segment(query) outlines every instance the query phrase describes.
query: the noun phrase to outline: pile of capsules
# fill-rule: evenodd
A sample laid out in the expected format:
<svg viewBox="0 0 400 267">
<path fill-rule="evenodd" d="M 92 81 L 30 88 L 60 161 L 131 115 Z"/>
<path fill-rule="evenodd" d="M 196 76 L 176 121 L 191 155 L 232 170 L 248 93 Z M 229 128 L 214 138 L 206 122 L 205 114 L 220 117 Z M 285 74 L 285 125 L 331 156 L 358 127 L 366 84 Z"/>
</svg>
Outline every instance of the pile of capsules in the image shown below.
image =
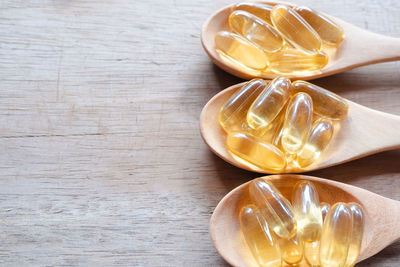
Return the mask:
<svg viewBox="0 0 400 267">
<path fill-rule="evenodd" d="M 343 267 L 354 266 L 359 256 L 364 228 L 364 216 L 362 207 L 358 204 L 353 202 L 349 203 L 338 202 L 331 207 L 328 203 L 320 203 L 318 193 L 314 185 L 308 181 L 301 181 L 296 184 L 292 192 L 291 203 L 269 182 L 261 177 L 250 183 L 249 188 L 250 200 L 252 204 L 248 204 L 242 207 L 239 216 L 240 227 L 244 238 L 258 265 L 271 267 L 280 266 L 284 262 L 290 265 L 295 265 L 301 262 L 304 258 L 309 266 L 336 267 Z"/>
<path fill-rule="evenodd" d="M 221 108 L 219 115 L 219 122 L 227 133 L 226 145 L 229 151 L 238 159 L 272 173 L 306 167 L 313 163 L 327 146 L 332 138 L 334 129 L 333 120 L 343 120 L 348 114 L 348 104 L 346 100 L 331 92 L 315 85 L 304 81 L 296 81 L 292 83 L 288 78 L 278 77 L 270 82 L 260 79 L 255 79 L 248 82 L 239 90 L 233 94 L 230 98 Z"/>
<path fill-rule="evenodd" d="M 292 7 L 284 5 L 274 5 L 255 3 L 240 3 L 233 6 L 229 19 L 229 25 L 232 32 L 222 31 L 216 34 L 215 39 L 216 50 L 222 59 L 226 60 L 230 63 L 264 73 L 290 74 L 321 70 L 328 62 L 328 53 L 334 54 L 337 48 L 344 38 L 344 33 L 340 26 L 324 15 L 308 7 Z"/>
</svg>

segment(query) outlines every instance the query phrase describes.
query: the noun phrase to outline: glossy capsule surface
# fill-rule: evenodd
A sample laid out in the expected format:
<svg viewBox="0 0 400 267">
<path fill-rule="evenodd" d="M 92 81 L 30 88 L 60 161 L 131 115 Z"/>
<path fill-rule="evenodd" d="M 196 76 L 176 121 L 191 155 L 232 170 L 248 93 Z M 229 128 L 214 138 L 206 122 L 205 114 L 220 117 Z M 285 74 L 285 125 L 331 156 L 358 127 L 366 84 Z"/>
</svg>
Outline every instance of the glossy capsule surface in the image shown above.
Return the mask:
<svg viewBox="0 0 400 267">
<path fill-rule="evenodd" d="M 232 13 L 229 17 L 229 24 L 231 28 L 235 33 L 239 34 L 244 37 L 251 42 L 255 44 L 264 51 L 268 53 L 272 53 L 278 51 L 282 48 L 283 44 L 283 39 L 279 33 L 271 26 L 267 23 L 261 19 L 254 15 L 245 11 L 237 10 Z"/>
<path fill-rule="evenodd" d="M 268 63 L 268 60 L 265 53 L 259 48 L 244 38 L 236 34 L 223 31 L 217 33 L 215 37 L 215 44 L 218 54 L 225 60 L 233 64 L 238 65 L 242 67 L 246 67 L 255 70 L 262 70 L 266 68 Z"/>
<path fill-rule="evenodd" d="M 245 2 L 243 3 L 238 3 L 233 6 L 232 11 L 237 10 L 242 10 L 250 13 L 262 19 L 270 24 L 271 24 L 270 15 L 273 6 L 266 4 L 246 2 Z"/>
<path fill-rule="evenodd" d="M 249 188 L 250 197 L 252 200 L 260 210 L 268 222 L 270 227 L 276 235 L 282 238 L 289 238 L 293 237 L 296 233 L 296 223 L 292 207 L 289 201 L 281 195 L 281 193 L 269 182 L 259 177 L 250 183 Z"/>
<path fill-rule="evenodd" d="M 345 265 L 350 243 L 350 239 L 352 230 L 352 215 L 350 209 L 345 203 L 339 202 L 332 206 L 326 217 L 323 228 L 320 244 L 320 258 L 321 266 L 326 267 L 344 267 Z"/>
<path fill-rule="evenodd" d="M 221 126 L 227 131 L 239 130 L 247 128 L 246 118 L 248 109 L 257 97 L 262 91 L 266 86 L 266 81 L 259 79 L 254 79 L 245 84 L 242 88 L 233 94 L 230 98 L 221 108 L 219 115 L 219 121 Z"/>
<path fill-rule="evenodd" d="M 346 118 L 349 108 L 347 101 L 343 98 L 325 89 L 310 83 L 303 81 L 296 81 L 292 83 L 292 95 L 301 92 L 308 93 L 306 94 L 310 95 L 313 101 L 314 112 L 319 115 L 331 119 L 340 120 Z"/>
<path fill-rule="evenodd" d="M 258 209 L 255 205 L 247 205 L 242 208 L 239 215 L 239 219 L 241 231 L 246 242 L 252 254 L 259 265 L 264 267 L 277 267 L 281 266 L 281 256 L 278 243 L 270 232 L 269 227 L 267 221 L 263 217 Z"/>
<path fill-rule="evenodd" d="M 359 256 L 361 247 L 364 228 L 364 216 L 362 207 L 359 204 L 355 203 L 349 203 L 348 205 L 352 213 L 353 219 L 353 225 L 351 234 L 349 250 L 346 262 L 346 266 L 353 266 L 356 264 L 358 257 Z"/>
<path fill-rule="evenodd" d="M 254 129 L 258 129 L 266 127 L 275 119 L 282 109 L 289 98 L 290 92 L 291 83 L 289 79 L 281 77 L 278 77 L 271 81 L 270 83 L 264 90 L 256 99 L 249 109 L 247 116 L 247 121 L 250 127 Z"/>
<path fill-rule="evenodd" d="M 304 145 L 309 135 L 311 129 L 312 123 L 312 118 L 313 108 L 312 101 L 309 95 L 302 93 L 298 93 L 292 97 L 288 105 L 286 113 L 281 142 L 283 148 L 287 153 L 292 154 L 296 154 Z"/>
<path fill-rule="evenodd" d="M 311 164 L 317 159 L 327 146 L 332 138 L 333 132 L 333 126 L 331 121 L 327 119 L 321 118 L 314 122 L 312 127 L 311 132 L 305 144 L 302 149 L 297 156 L 297 162 L 300 167 L 305 167 Z"/>
<path fill-rule="evenodd" d="M 271 20 L 274 26 L 282 35 L 285 39 L 297 48 L 305 52 L 305 53 L 314 54 L 319 52 L 321 48 L 321 39 L 312 27 L 293 9 L 287 6 L 283 5 L 276 5 L 271 12 Z"/>
<path fill-rule="evenodd" d="M 290 238 L 280 238 L 279 240 L 279 244 L 283 261 L 291 265 L 295 265 L 302 261 L 304 251 L 304 247 L 303 242 L 297 234 Z"/>
<path fill-rule="evenodd" d="M 326 215 L 327 215 L 329 211 L 331 206 L 330 204 L 325 202 L 321 202 L 320 205 L 322 216 L 323 221 L 325 221 Z"/>
<path fill-rule="evenodd" d="M 302 181 L 297 183 L 294 189 L 292 196 L 292 203 L 293 209 L 297 223 L 297 233 L 303 241 L 307 242 L 311 242 L 319 240 L 321 234 L 323 221 L 322 220 L 322 215 L 319 203 L 319 198 L 318 193 L 315 187 L 311 182 L 306 181 Z"/>
<path fill-rule="evenodd" d="M 278 148 L 273 145 L 268 143 L 264 141 L 260 138 L 252 135 L 248 133 L 236 132 L 230 132 L 227 137 L 226 144 L 229 151 L 244 160 L 262 169 L 272 171 L 278 172 L 284 169 L 286 165 L 286 161 L 283 152 Z"/>
<path fill-rule="evenodd" d="M 309 242 L 304 242 L 304 257 L 309 266 L 314 267 L 319 267 L 320 265 L 319 253 L 320 245 L 320 241 L 318 240 L 319 241 Z"/>
<path fill-rule="evenodd" d="M 325 53 L 321 52 L 317 52 L 316 54 L 307 54 L 299 50 L 293 49 L 289 49 L 283 50 L 268 55 L 269 63 L 269 70 L 279 74 L 289 74 L 301 72 L 316 71 L 320 70 L 326 66 L 328 62 L 328 57 Z"/>
<path fill-rule="evenodd" d="M 296 7 L 295 10 L 304 20 L 308 22 L 319 35 L 322 40 L 331 45 L 339 45 L 343 41 L 344 37 L 344 32 L 342 28 L 337 24 L 326 16 L 308 7 L 300 6 L 302 7 Z"/>
</svg>

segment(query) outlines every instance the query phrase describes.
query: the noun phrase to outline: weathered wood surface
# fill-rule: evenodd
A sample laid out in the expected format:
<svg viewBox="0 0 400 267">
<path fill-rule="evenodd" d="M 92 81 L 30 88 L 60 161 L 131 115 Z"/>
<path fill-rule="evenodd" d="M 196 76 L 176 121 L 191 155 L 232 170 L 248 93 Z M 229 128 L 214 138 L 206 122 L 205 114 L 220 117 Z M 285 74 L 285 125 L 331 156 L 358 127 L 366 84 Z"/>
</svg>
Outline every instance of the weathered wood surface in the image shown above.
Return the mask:
<svg viewBox="0 0 400 267">
<path fill-rule="evenodd" d="M 198 120 L 203 105 L 219 90 L 242 81 L 214 67 L 202 49 L 199 39 L 201 24 L 214 10 L 232 2 L 227 0 L 201 1 L 59 0 L 42 0 L 20 1 L 1 0 L 0 6 L 0 266 L 102 265 L 141 266 L 221 266 L 225 265 L 211 244 L 208 231 L 209 218 L 218 201 L 234 187 L 258 175 L 232 167 L 210 153 L 200 138 Z M 366 67 L 314 81 L 350 99 L 372 108 L 400 115 L 400 62 Z M 400 201 L 400 150 L 380 154 L 309 174 L 352 184 Z M 309 5 L 374 32 L 400 37 L 400 1 L 319 1 L 303 0 L 296 3 Z M 400 262 L 400 243 L 396 243 L 358 266 L 398 266 Z"/>
</svg>

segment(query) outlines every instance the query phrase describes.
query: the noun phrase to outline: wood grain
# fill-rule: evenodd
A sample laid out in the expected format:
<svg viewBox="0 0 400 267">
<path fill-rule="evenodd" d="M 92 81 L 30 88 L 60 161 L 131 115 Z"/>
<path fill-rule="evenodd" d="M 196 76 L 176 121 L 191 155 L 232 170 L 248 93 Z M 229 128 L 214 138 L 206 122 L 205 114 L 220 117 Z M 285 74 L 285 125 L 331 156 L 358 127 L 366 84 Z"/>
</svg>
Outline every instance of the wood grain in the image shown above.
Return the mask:
<svg viewBox="0 0 400 267">
<path fill-rule="evenodd" d="M 199 38 L 201 26 L 209 14 L 233 1 L 199 1 L 59 0 L 1 0 L 0 5 L 0 236 L 0 266 L 104 265 L 161 266 L 225 266 L 224 262 L 216 252 L 210 240 L 208 226 L 211 213 L 220 199 L 234 187 L 257 176 L 227 164 L 212 154 L 200 138 L 198 122 L 201 109 L 210 98 L 222 89 L 241 81 L 214 66 L 202 49 Z M 400 63 L 396 62 L 365 67 L 314 81 L 318 85 L 328 87 L 350 100 L 375 109 L 400 115 Z M 328 178 L 358 186 L 400 201 L 400 151 L 396 150 L 315 172 L 310 175 Z M 299 4 L 311 5 L 317 9 L 371 31 L 400 38 L 399 2 L 394 0 L 383 2 L 374 0 L 358 1 L 321 1 L 301 0 Z M 397 266 L 400 262 L 400 243 L 396 243 L 358 266 Z"/>
</svg>

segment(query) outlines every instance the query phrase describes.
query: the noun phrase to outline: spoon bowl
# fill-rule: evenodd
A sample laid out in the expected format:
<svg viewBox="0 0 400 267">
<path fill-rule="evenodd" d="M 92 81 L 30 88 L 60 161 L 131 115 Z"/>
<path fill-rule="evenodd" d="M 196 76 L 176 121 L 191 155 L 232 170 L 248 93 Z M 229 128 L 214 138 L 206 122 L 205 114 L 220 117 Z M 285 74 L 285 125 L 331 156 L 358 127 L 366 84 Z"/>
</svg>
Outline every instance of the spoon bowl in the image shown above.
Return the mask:
<svg viewBox="0 0 400 267">
<path fill-rule="evenodd" d="M 400 238 L 400 202 L 386 198 L 361 188 L 330 180 L 310 176 L 298 175 L 273 175 L 262 177 L 267 179 L 275 185 L 287 199 L 291 199 L 292 188 L 298 181 L 303 180 L 311 181 L 315 186 L 319 194 L 320 202 L 326 202 L 332 205 L 337 202 L 357 202 L 364 208 L 365 214 L 365 224 L 363 238 L 360 255 L 358 261 L 361 261 L 374 255 L 384 248 Z M 234 189 L 221 200 L 215 209 L 210 221 L 210 233 L 212 241 L 219 254 L 232 266 L 257 266 L 240 231 L 240 227 L 238 217 L 241 207 L 249 203 L 248 188 L 250 181 Z"/>
<path fill-rule="evenodd" d="M 331 75 L 362 66 L 384 62 L 400 60 L 400 38 L 389 37 L 367 31 L 337 18 L 326 15 L 343 28 L 346 36 L 342 43 L 335 52 L 328 48 L 329 62 L 322 70 L 298 73 L 293 75 L 284 75 L 290 78 L 294 78 L 304 80 L 310 80 Z M 259 78 L 272 79 L 280 75 L 279 74 L 265 73 L 236 65 L 222 59 L 218 54 L 216 50 L 214 39 L 217 33 L 224 30 L 229 31 L 228 19 L 233 5 L 229 5 L 219 10 L 209 17 L 202 27 L 201 40 L 204 49 L 214 63 L 222 69 L 235 76 L 245 79 Z M 257 2 L 271 5 L 282 4 L 293 6 L 293 4 L 285 2 Z"/>
<path fill-rule="evenodd" d="M 348 100 L 349 108 L 348 116 L 343 120 L 335 122 L 334 130 L 334 134 L 330 143 L 326 149 L 316 161 L 305 168 L 286 168 L 283 173 L 295 173 L 311 171 L 336 165 L 367 156 L 376 153 L 394 149 L 400 148 L 400 116 L 390 114 L 374 110 Z M 201 135 L 204 141 L 215 154 L 224 160 L 240 168 L 261 173 L 274 173 L 270 170 L 265 170 L 244 161 L 230 153 L 226 147 L 226 133 L 219 123 L 218 116 L 221 108 L 231 96 L 235 92 L 241 88 L 245 83 L 242 83 L 232 86 L 222 91 L 216 95 L 205 105 L 200 116 L 200 127 Z"/>
</svg>

